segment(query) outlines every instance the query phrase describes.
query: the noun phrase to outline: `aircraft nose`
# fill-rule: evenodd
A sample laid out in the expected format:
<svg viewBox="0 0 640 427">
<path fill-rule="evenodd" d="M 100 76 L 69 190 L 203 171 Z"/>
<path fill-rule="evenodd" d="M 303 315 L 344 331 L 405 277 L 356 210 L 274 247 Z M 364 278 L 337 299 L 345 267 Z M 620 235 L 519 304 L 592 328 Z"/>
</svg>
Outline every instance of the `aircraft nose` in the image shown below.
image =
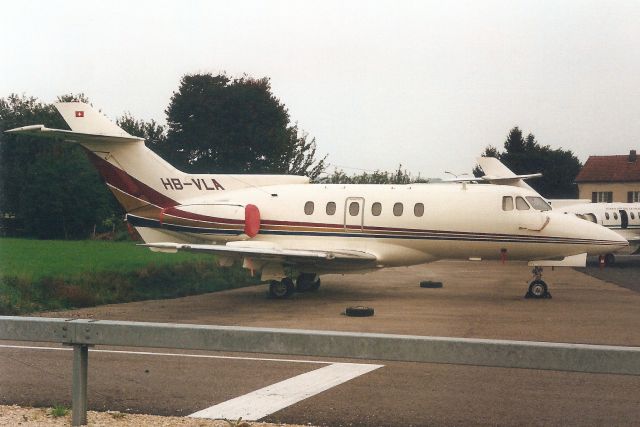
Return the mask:
<svg viewBox="0 0 640 427">
<path fill-rule="evenodd" d="M 583 219 L 575 218 L 577 220 L 581 222 L 580 226 L 575 229 L 576 235 L 582 234 L 581 238 L 588 239 L 590 248 L 587 252 L 590 254 L 601 254 L 614 252 L 620 249 L 626 248 L 629 244 L 627 240 L 622 236 L 614 231 L 607 228 L 601 225 L 593 223 Z"/>
</svg>

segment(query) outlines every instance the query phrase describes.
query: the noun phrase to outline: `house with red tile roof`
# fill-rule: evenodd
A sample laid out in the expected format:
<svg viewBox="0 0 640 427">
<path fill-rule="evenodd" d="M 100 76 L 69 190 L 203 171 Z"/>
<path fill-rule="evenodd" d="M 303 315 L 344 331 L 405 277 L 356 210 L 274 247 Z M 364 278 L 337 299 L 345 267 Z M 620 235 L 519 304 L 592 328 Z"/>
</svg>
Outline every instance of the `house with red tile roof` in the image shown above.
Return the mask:
<svg viewBox="0 0 640 427">
<path fill-rule="evenodd" d="M 634 149 L 627 155 L 597 156 L 590 156 L 575 180 L 578 186 L 580 199 L 590 199 L 594 202 L 640 202 L 640 162 Z"/>
</svg>

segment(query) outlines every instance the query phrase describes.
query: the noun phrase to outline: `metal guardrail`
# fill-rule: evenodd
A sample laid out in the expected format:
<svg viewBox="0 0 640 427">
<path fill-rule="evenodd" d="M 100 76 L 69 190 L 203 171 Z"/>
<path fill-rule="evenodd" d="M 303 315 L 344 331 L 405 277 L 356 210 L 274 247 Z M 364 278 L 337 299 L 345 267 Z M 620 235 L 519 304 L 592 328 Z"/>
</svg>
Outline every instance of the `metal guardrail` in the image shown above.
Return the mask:
<svg viewBox="0 0 640 427">
<path fill-rule="evenodd" d="M 73 425 L 86 424 L 88 347 L 95 345 L 166 348 L 253 353 L 262 353 L 431 363 L 435 363 L 615 374 L 640 375 L 640 347 L 519 341 L 439 337 L 306 330 L 239 327 L 74 319 L 0 316 L 0 340 L 47 342 L 59 343 L 74 346 L 73 387 Z"/>
</svg>

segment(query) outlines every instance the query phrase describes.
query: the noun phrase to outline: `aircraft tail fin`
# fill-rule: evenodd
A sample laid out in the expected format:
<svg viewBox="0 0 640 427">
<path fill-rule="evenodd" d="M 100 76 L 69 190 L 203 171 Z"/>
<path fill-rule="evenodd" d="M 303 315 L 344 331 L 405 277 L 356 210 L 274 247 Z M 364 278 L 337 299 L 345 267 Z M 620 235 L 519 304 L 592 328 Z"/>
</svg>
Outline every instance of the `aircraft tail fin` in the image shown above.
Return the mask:
<svg viewBox="0 0 640 427">
<path fill-rule="evenodd" d="M 123 137 L 132 137 L 107 117 L 97 110 L 88 104 L 80 102 L 61 102 L 54 105 L 73 132 L 98 135 L 105 135 Z"/>
<path fill-rule="evenodd" d="M 511 170 L 496 158 L 492 157 L 480 157 L 476 159 L 478 164 L 482 169 L 485 175 L 481 179 L 497 185 L 508 185 L 520 187 L 535 191 L 523 180 L 529 178 L 542 177 L 540 173 L 535 174 L 519 175 L 514 174 Z"/>
</svg>

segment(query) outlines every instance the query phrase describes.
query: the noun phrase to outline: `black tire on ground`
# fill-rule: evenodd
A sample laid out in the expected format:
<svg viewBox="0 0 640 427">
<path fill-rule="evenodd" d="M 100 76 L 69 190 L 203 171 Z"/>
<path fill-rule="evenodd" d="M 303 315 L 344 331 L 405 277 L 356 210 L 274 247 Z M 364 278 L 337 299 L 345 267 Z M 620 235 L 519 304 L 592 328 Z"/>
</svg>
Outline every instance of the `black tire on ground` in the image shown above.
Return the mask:
<svg viewBox="0 0 640 427">
<path fill-rule="evenodd" d="M 314 273 L 301 273 L 298 277 L 296 281 L 296 291 L 301 292 L 314 291 L 318 289 L 320 285 L 320 280 L 319 276 Z"/>
<path fill-rule="evenodd" d="M 542 280 L 535 280 L 530 283 L 528 291 L 525 297 L 528 298 L 534 298 L 538 299 L 545 298 L 550 298 L 551 296 L 548 291 L 548 287 L 546 283 Z"/>
<path fill-rule="evenodd" d="M 370 307 L 358 306 L 354 306 L 350 307 L 347 307 L 346 311 L 345 312 L 346 315 L 352 317 L 364 317 L 373 316 L 374 314 L 374 309 Z"/>
<path fill-rule="evenodd" d="M 615 255 L 611 253 L 607 254 L 606 254 L 604 259 L 606 267 L 607 266 L 613 266 L 615 263 Z"/>
<path fill-rule="evenodd" d="M 443 283 L 442 282 L 432 281 L 421 281 L 420 283 L 420 287 L 423 288 L 441 288 L 443 287 Z"/>
<path fill-rule="evenodd" d="M 310 289 L 310 291 L 317 291 L 319 288 L 321 284 L 321 280 L 320 277 L 317 277 L 317 280 L 312 283 Z"/>
<path fill-rule="evenodd" d="M 279 281 L 274 280 L 270 281 L 269 290 L 269 295 L 274 298 L 281 299 L 287 298 L 292 295 L 295 290 L 295 287 L 293 283 L 293 280 L 287 277 Z"/>
</svg>

